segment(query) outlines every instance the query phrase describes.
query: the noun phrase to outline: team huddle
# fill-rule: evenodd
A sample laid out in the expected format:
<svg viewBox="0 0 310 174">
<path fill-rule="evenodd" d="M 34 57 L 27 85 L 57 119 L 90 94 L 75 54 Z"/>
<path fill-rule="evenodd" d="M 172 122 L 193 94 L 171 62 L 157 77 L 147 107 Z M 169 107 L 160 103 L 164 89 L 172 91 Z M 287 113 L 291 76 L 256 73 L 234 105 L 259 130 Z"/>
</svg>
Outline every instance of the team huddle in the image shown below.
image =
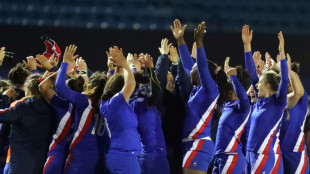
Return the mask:
<svg viewBox="0 0 310 174">
<path fill-rule="evenodd" d="M 207 59 L 203 39 L 206 32 L 205 22 L 201 22 L 194 31 L 194 43 L 191 55 L 183 36 L 187 25 L 183 25 L 177 18 L 170 27 L 178 45 L 178 49 L 169 44 L 168 39 L 163 39 L 159 48 L 160 54 L 155 65 L 150 54 L 129 54 L 125 59 L 122 48 L 113 45 L 107 52 L 107 72 L 90 72 L 84 59 L 76 54 L 77 46 L 71 45 L 67 46 L 62 57 L 63 61 L 58 69 L 57 65 L 62 55 L 57 43 L 48 37 L 43 38 L 46 48 L 46 53 L 32 57 L 12 68 L 8 75 L 8 80 L 0 80 L 1 93 L 0 108 L 0 156 L 6 158 L 3 174 L 95 174 L 100 173 L 123 174 L 170 174 L 171 162 L 168 161 L 165 135 L 161 121 L 172 111 L 171 101 L 176 101 L 184 117 L 180 140 L 183 153 L 183 173 L 188 174 L 203 174 L 211 171 L 215 174 L 230 173 L 236 174 L 247 173 L 288 173 L 305 174 L 309 172 L 309 165 L 305 143 L 304 129 L 308 103 L 308 97 L 298 76 L 299 64 L 291 61 L 291 56 L 284 51 L 284 38 L 282 32 L 278 33 L 279 51 L 276 61 L 266 52 L 264 62 L 259 51 L 252 53 L 251 43 L 253 34 L 248 25 L 242 27 L 242 39 L 244 46 L 245 70 L 242 66 L 230 67 L 230 57 L 227 57 L 223 68 L 214 62 Z M 214 115 L 220 116 L 215 139 L 211 136 L 211 123 Z M 0 51 L 0 62 L 4 61 L 6 54 L 4 46 Z M 173 132 L 174 125 L 170 125 L 169 131 Z M 40 73 L 37 68 L 43 69 L 45 73 Z"/>
</svg>

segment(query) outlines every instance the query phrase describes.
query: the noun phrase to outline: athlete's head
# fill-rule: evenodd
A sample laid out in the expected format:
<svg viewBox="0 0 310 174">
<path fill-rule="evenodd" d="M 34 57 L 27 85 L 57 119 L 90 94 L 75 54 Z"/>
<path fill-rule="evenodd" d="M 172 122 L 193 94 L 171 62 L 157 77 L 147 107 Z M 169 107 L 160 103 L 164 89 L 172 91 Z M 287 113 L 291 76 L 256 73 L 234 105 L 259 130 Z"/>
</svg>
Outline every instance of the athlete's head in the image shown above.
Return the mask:
<svg viewBox="0 0 310 174">
<path fill-rule="evenodd" d="M 114 96 L 117 93 L 121 91 L 124 85 L 124 78 L 122 74 L 120 74 L 116 73 L 108 79 L 104 88 L 102 98 L 104 100 L 108 100 Z"/>
<path fill-rule="evenodd" d="M 150 76 L 144 74 L 143 71 L 137 71 L 133 73 L 136 83 L 135 90 L 133 96 L 133 97 L 137 98 L 142 97 L 147 97 L 151 95 Z"/>
<path fill-rule="evenodd" d="M 40 97 L 41 95 L 39 89 L 40 80 L 38 79 L 42 76 L 39 74 L 30 74 L 32 75 L 28 76 L 25 82 L 24 86 L 25 92 L 25 96 L 27 97 L 31 97 L 35 96 L 36 97 Z"/>
<path fill-rule="evenodd" d="M 84 91 L 85 87 L 85 81 L 83 77 L 81 76 L 76 76 L 72 78 L 71 78 L 66 81 L 68 87 L 73 90 L 80 93 Z"/>
<path fill-rule="evenodd" d="M 238 80 L 242 85 L 244 89 L 247 89 L 250 85 L 250 75 L 248 71 L 241 66 L 237 66 L 235 67 L 237 70 L 237 76 Z"/>
<path fill-rule="evenodd" d="M 12 87 L 11 86 L 10 83 L 6 80 L 0 78 L 0 94 L 1 94 L 8 89 Z"/>
<path fill-rule="evenodd" d="M 99 100 L 103 92 L 103 90 L 107 81 L 107 77 L 105 73 L 103 72 L 96 72 L 92 74 L 92 75 L 89 79 L 89 83 L 87 84 L 86 89 L 84 92 L 84 94 L 88 96 L 88 97 L 94 101 L 94 103 L 98 103 Z"/>
<path fill-rule="evenodd" d="M 11 70 L 9 72 L 8 77 L 9 81 L 13 86 L 17 88 L 21 88 L 24 84 L 26 80 L 26 79 L 31 73 L 30 71 L 26 69 L 26 67 L 21 63 L 17 63 L 15 67 L 11 68 Z"/>
<path fill-rule="evenodd" d="M 166 88 L 169 92 L 174 93 L 175 89 L 175 81 L 173 76 L 169 71 L 167 74 L 167 83 Z"/>
<path fill-rule="evenodd" d="M 226 102 L 230 100 L 231 100 L 233 89 L 232 84 L 228 82 L 227 76 L 222 68 L 215 63 L 211 61 L 208 60 L 208 65 L 210 73 L 212 77 L 215 81 L 220 92 L 220 96 L 218 100 L 218 104 L 221 105 Z M 191 75 L 191 80 L 193 85 L 199 85 L 200 83 L 198 71 L 196 63 L 192 68 Z"/>
<path fill-rule="evenodd" d="M 269 97 L 276 93 L 277 93 L 278 87 L 281 79 L 280 75 L 275 72 L 276 71 L 270 70 L 269 71 L 265 71 L 260 78 L 258 84 L 257 82 L 256 87 L 258 90 L 258 97 Z"/>
<path fill-rule="evenodd" d="M 191 73 L 190 71 L 191 81 L 192 85 L 196 86 L 200 85 L 199 73 L 198 72 L 197 64 L 195 63 L 192 68 Z"/>
</svg>

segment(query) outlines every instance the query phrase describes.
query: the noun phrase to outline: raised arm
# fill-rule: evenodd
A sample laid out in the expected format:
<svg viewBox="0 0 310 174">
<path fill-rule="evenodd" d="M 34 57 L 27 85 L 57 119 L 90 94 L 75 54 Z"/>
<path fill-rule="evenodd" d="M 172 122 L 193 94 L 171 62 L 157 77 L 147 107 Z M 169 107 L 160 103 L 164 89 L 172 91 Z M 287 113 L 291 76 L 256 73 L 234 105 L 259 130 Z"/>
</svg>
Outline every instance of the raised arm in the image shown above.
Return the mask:
<svg viewBox="0 0 310 174">
<path fill-rule="evenodd" d="M 67 46 L 63 57 L 63 61 L 61 64 L 61 66 L 58 73 L 55 86 L 57 91 L 57 94 L 59 94 L 59 96 L 65 99 L 71 103 L 76 106 L 80 106 L 79 105 L 84 98 L 85 100 L 85 96 L 75 91 L 70 89 L 66 84 L 66 73 L 69 63 L 70 63 L 75 60 L 74 59 L 73 55 L 75 52 L 77 48 L 75 45 L 69 45 L 71 46 Z"/>
<path fill-rule="evenodd" d="M 52 99 L 56 92 L 53 90 L 51 88 L 55 82 L 55 79 L 58 73 L 59 72 L 54 72 L 56 73 L 52 73 L 47 76 L 48 77 L 44 79 L 39 85 L 39 90 L 41 94 L 48 104 L 49 103 L 50 103 Z"/>
<path fill-rule="evenodd" d="M 194 30 L 194 37 L 197 47 L 197 66 L 199 75 L 200 83 L 204 89 L 208 91 L 211 94 L 217 96 L 219 92 L 216 83 L 213 79 L 210 73 L 208 66 L 207 58 L 205 52 L 203 45 L 203 38 L 205 30 L 205 22 L 201 22 L 198 27 Z"/>
<path fill-rule="evenodd" d="M 191 55 L 188 49 L 184 39 L 184 32 L 187 26 L 187 25 L 182 26 L 181 22 L 177 19 L 174 20 L 174 24 L 173 28 L 171 25 L 170 27 L 176 40 L 178 44 L 179 52 L 184 69 L 186 72 L 188 76 L 190 76 L 190 72 L 194 64 L 194 62 L 191 57 Z"/>
<path fill-rule="evenodd" d="M 304 95 L 304 88 L 299 77 L 297 73 L 296 73 L 291 70 L 289 70 L 289 77 L 291 85 L 293 91 L 287 95 L 287 108 L 290 109 L 294 107 L 302 96 Z"/>
<path fill-rule="evenodd" d="M 179 60 L 179 56 L 177 50 L 174 46 L 171 46 L 170 49 L 170 55 L 168 57 L 171 62 L 171 64 L 169 70 L 173 76 L 174 79 L 176 79 L 177 73 L 178 64 Z"/>
<path fill-rule="evenodd" d="M 240 102 L 238 106 L 239 111 L 243 112 L 247 112 L 248 111 L 250 107 L 250 103 L 249 99 L 245 90 L 239 81 L 237 77 L 237 72 L 236 68 L 230 68 L 226 71 L 227 77 L 228 75 L 232 83 L 235 93 L 238 98 Z"/>
<path fill-rule="evenodd" d="M 258 84 L 259 79 L 256 72 L 256 67 L 253 58 L 251 48 L 251 43 L 253 34 L 253 30 L 250 31 L 248 25 L 244 25 L 242 29 L 242 40 L 244 45 L 245 63 L 246 68 L 249 72 L 251 77 L 251 82 L 254 87 L 255 91 L 257 91 L 257 90 L 255 86 L 257 82 Z"/>
<path fill-rule="evenodd" d="M 127 63 L 126 59 L 123 55 L 122 50 L 121 50 L 117 47 L 115 45 L 113 49 L 110 49 L 111 58 L 110 59 L 113 63 L 115 66 L 120 67 L 123 69 L 124 83 L 124 85 L 122 89 L 122 92 L 126 102 L 128 102 L 135 88 L 136 84 L 136 82 L 133 74 L 128 64 Z"/>
<path fill-rule="evenodd" d="M 151 96 L 147 97 L 147 102 L 148 106 L 156 106 L 158 110 L 159 110 L 162 114 L 164 109 L 162 103 L 163 103 L 162 98 L 163 100 L 163 92 L 165 88 L 163 89 L 161 88 L 161 84 L 158 79 L 155 73 L 154 72 L 154 68 L 146 66 L 145 68 L 148 74 L 150 79 L 151 89 Z M 147 61 L 152 61 L 152 59 L 148 59 Z"/>
<path fill-rule="evenodd" d="M 160 87 L 162 90 L 162 92 L 164 92 L 166 88 L 167 80 L 167 75 L 169 67 L 169 59 L 168 57 L 169 49 L 172 43 L 168 44 L 168 39 L 166 38 L 161 40 L 161 48 L 160 46 L 159 50 L 161 54 L 158 58 L 155 67 L 155 73 L 157 76 L 160 83 Z"/>
<path fill-rule="evenodd" d="M 287 98 L 288 82 L 289 82 L 288 75 L 288 69 L 287 62 L 285 57 L 284 44 L 284 38 L 282 33 L 281 31 L 278 35 L 279 41 L 280 59 L 281 78 L 280 83 L 278 89 L 277 95 L 277 99 L 279 103 L 285 103 L 287 102 Z"/>
</svg>

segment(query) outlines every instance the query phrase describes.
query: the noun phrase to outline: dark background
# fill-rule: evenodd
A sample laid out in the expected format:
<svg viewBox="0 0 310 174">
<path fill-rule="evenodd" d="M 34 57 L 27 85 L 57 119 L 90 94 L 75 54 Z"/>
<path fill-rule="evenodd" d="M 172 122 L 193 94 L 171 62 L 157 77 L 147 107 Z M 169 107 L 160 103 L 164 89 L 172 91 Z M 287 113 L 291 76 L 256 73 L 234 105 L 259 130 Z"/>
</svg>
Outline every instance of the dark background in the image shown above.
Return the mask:
<svg viewBox="0 0 310 174">
<path fill-rule="evenodd" d="M 134 53 L 150 53 L 156 61 L 159 54 L 158 48 L 160 45 L 161 39 L 167 37 L 176 47 L 176 43 L 170 30 L 153 31 L 149 30 L 137 30 L 97 29 L 76 28 L 60 27 L 13 26 L 1 25 L 0 28 L 0 45 L 5 46 L 7 51 L 11 51 L 15 53 L 14 60 L 11 64 L 4 64 L 0 70 L 0 75 L 6 78 L 8 70 L 11 66 L 31 55 L 42 54 L 45 50 L 44 43 L 40 40 L 40 36 L 47 34 L 59 44 L 60 48 L 64 51 L 65 46 L 71 44 L 76 44 L 78 47 L 77 54 L 83 57 L 87 62 L 89 68 L 93 71 L 100 70 L 100 71 L 107 70 L 106 62 L 107 60 L 105 51 L 111 46 L 117 45 L 123 48 L 125 55 L 129 52 Z M 208 59 L 215 61 L 220 65 L 223 65 L 225 57 L 230 56 L 232 66 L 240 64 L 244 66 L 243 46 L 241 38 L 241 31 L 237 33 L 232 33 L 210 32 L 208 31 L 205 36 L 204 42 Z M 301 62 L 300 75 L 309 95 L 310 92 L 310 35 L 305 35 L 287 34 L 284 32 L 286 52 L 290 53 L 292 60 Z M 255 30 L 252 42 L 252 51 L 259 50 L 263 55 L 267 50 L 274 59 L 278 51 L 278 42 L 277 33 L 269 34 L 256 34 Z M 191 51 L 193 40 L 193 32 L 188 30 L 185 36 L 188 47 Z"/>
</svg>

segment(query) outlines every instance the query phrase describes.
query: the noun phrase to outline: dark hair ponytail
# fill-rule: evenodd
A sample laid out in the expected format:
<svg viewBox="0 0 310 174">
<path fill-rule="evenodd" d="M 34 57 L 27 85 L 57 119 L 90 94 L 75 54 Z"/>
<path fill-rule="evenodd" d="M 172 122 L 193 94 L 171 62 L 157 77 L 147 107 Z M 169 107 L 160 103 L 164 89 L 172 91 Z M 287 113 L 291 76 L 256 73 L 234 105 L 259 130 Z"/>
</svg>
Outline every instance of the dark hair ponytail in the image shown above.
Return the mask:
<svg viewBox="0 0 310 174">
<path fill-rule="evenodd" d="M 243 88 L 246 90 L 249 88 L 250 84 L 250 75 L 248 71 L 241 66 L 240 65 L 235 67 L 237 71 L 237 77 L 238 81 L 242 84 Z"/>
<path fill-rule="evenodd" d="M 80 93 L 84 91 L 85 83 L 85 81 L 83 77 L 82 76 L 79 76 L 72 78 L 67 81 L 67 84 L 69 88 L 75 91 Z"/>
<path fill-rule="evenodd" d="M 212 77 L 215 81 L 217 85 L 220 92 L 220 95 L 218 100 L 218 104 L 220 107 L 226 102 L 230 101 L 232 96 L 233 87 L 232 85 L 228 80 L 227 76 L 223 69 L 219 68 L 218 67 L 214 62 L 208 60 L 209 71 L 210 71 Z"/>
</svg>

